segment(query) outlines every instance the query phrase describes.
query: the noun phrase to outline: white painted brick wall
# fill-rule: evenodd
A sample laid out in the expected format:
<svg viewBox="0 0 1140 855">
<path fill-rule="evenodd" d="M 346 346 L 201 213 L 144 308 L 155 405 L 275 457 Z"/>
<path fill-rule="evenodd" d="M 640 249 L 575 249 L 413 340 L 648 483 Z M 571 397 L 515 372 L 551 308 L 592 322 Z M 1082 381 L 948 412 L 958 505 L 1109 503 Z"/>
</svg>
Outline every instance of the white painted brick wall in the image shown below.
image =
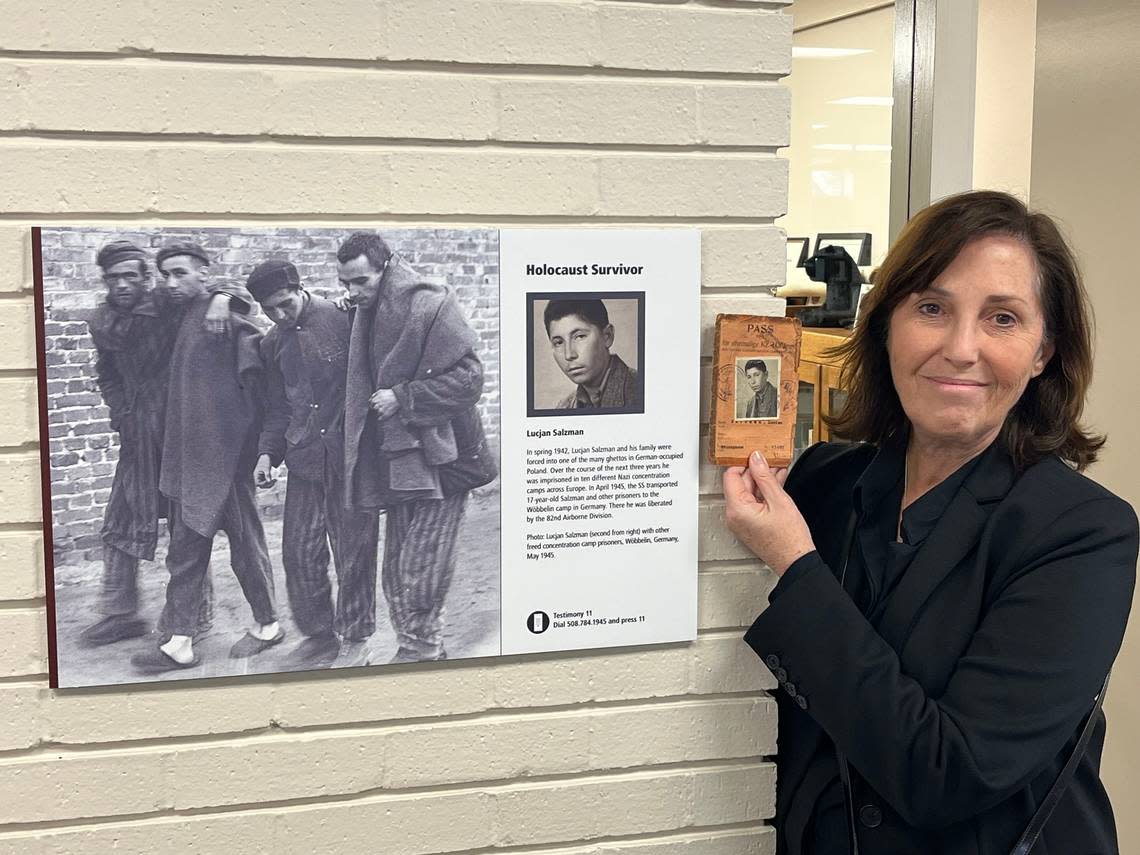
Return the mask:
<svg viewBox="0 0 1140 855">
<path fill-rule="evenodd" d="M 784 279 L 783 234 L 771 222 L 785 210 L 788 172 L 774 150 L 789 141 L 789 97 L 777 80 L 790 66 L 791 27 L 784 0 L 584 0 L 208 0 L 192 8 L 150 0 L 0 0 L 0 387 L 0 802 L 0 855 L 115 853 L 458 853 L 495 848 L 549 855 L 759 855 L 773 851 L 775 716 L 771 678 L 739 639 L 775 581 L 724 529 L 717 469 L 701 465 L 699 635 L 695 643 L 327 674 L 68 692 L 48 690 L 29 226 L 47 222 L 282 222 L 387 225 L 452 223 L 590 226 L 695 226 L 703 229 L 703 376 L 708 384 L 708 330 L 717 312 L 780 313 L 780 303 L 759 293 Z"/>
<path fill-rule="evenodd" d="M 80 131 L 129 134 L 252 135 L 266 134 L 329 137 L 371 137 L 451 139 L 486 139 L 492 137 L 496 88 L 491 78 L 439 73 L 414 74 L 359 70 L 276 67 L 272 72 L 257 67 L 203 66 L 188 62 L 170 62 L 157 66 L 151 60 L 112 61 L 0 61 L 0 80 L 19 80 L 20 90 L 12 89 L 0 119 L 5 130 Z M 382 104 L 424 104 L 429 112 L 384 110 Z M 86 98 L 58 102 L 59 92 L 85 92 Z M 312 107 L 337 102 L 336 112 Z M 218 91 L 230 94 L 218 99 Z"/>
</svg>

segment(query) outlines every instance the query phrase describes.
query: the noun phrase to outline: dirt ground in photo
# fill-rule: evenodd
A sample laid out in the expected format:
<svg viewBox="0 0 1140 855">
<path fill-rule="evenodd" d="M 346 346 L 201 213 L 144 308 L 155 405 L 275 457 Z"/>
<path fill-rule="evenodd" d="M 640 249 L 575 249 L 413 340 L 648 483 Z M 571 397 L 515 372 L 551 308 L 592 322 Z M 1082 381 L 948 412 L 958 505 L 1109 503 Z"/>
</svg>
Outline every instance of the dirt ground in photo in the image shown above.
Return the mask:
<svg viewBox="0 0 1140 855">
<path fill-rule="evenodd" d="M 58 565 L 55 570 L 58 657 L 61 687 L 232 676 L 365 665 L 356 651 L 351 658 L 340 657 L 329 663 L 298 667 L 289 655 L 304 638 L 294 626 L 287 599 L 281 558 L 282 524 L 280 518 L 263 521 L 274 570 L 278 612 L 286 637 L 282 643 L 248 659 L 230 659 L 229 649 L 252 623 L 251 613 L 229 564 L 229 549 L 224 533 L 216 536 L 210 568 L 215 594 L 214 619 L 210 631 L 196 638 L 195 647 L 203 661 L 196 667 L 153 675 L 141 674 L 130 662 L 132 655 L 157 645 L 161 641 L 154 631 L 146 636 L 98 647 L 82 646 L 79 633 L 99 618 L 98 603 L 102 571 L 100 560 Z M 444 612 L 444 642 L 449 660 L 499 654 L 500 563 L 499 494 L 474 492 L 470 497 L 459 537 L 455 574 Z M 140 563 L 140 616 L 153 626 L 163 607 L 167 577 L 165 565 L 166 535 L 162 534 L 154 561 Z M 367 665 L 384 665 L 394 656 L 397 646 L 378 578 L 376 631 L 367 644 Z M 382 563 L 385 519 L 381 516 L 380 554 Z M 335 572 L 330 568 L 335 602 Z"/>
</svg>

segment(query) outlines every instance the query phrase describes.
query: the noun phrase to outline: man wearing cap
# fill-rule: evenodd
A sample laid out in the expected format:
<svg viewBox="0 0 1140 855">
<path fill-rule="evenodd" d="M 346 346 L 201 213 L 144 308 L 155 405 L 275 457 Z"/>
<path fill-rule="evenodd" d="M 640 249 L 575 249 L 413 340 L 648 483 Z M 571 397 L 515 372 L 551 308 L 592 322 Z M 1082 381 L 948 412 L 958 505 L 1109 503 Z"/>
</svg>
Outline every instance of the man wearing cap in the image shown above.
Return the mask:
<svg viewBox="0 0 1140 855">
<path fill-rule="evenodd" d="M 287 260 L 269 260 L 255 268 L 245 285 L 274 325 L 261 342 L 267 400 L 266 415 L 260 436 L 255 481 L 260 488 L 274 484 L 273 468 L 284 462 L 288 469 L 284 512 L 282 553 L 291 612 L 299 629 L 307 636 L 292 655 L 299 664 L 331 663 L 343 645 L 350 664 L 364 664 L 364 643 L 374 632 L 379 519 L 376 511 L 354 511 L 344 508 L 344 449 L 343 434 L 346 373 L 351 322 L 350 314 L 302 287 L 297 269 Z M 335 609 L 328 575 L 330 550 L 338 581 Z"/>
<path fill-rule="evenodd" d="M 445 659 L 441 613 L 454 571 L 455 545 L 469 490 L 492 481 L 498 472 L 486 441 L 477 404 L 483 389 L 483 366 L 474 350 L 478 340 L 448 288 L 426 282 L 375 233 L 357 232 L 338 249 L 338 276 L 354 309 L 350 339 L 345 407 L 345 480 L 347 505 L 358 510 L 386 509 L 386 521 L 382 583 L 399 646 L 391 662 Z"/>
<path fill-rule="evenodd" d="M 87 325 L 96 347 L 95 377 L 109 412 L 111 428 L 118 433 L 118 457 L 102 530 L 104 570 L 100 608 L 103 617 L 83 631 L 80 638 L 87 645 L 103 645 L 146 634 L 148 625 L 138 617 L 138 560 L 153 560 L 161 518 L 167 517 L 167 503 L 158 488 L 170 357 L 179 323 L 179 313 L 150 289 L 151 273 L 145 250 L 124 239 L 108 244 L 98 251 L 96 260 L 108 291 Z M 215 298 L 207 311 L 209 329 L 228 316 L 230 297 L 228 287 L 210 289 Z M 200 626 L 208 626 L 212 617 L 212 590 L 207 579 Z"/>
<path fill-rule="evenodd" d="M 170 500 L 170 544 L 167 555 L 168 581 L 162 624 L 171 636 L 157 648 L 132 659 L 142 671 L 156 671 L 193 667 L 201 661 L 193 646 L 214 537 L 219 530 L 227 534 L 233 570 L 253 613 L 254 624 L 231 649 L 231 657 L 253 656 L 285 638 L 277 621 L 272 570 L 256 503 L 253 476 L 260 425 L 260 331 L 245 315 L 251 304 L 243 288 L 230 288 L 230 303 L 235 312 L 229 319 L 211 320 L 211 297 L 208 291 L 210 259 L 196 243 L 169 243 L 157 253 L 157 266 L 163 278 L 162 294 L 181 314 L 171 361 L 160 479 L 161 492 Z"/>
<path fill-rule="evenodd" d="M 166 516 L 165 505 L 158 488 L 168 370 L 176 320 L 156 305 L 149 287 L 151 274 L 145 251 L 129 241 L 117 240 L 102 247 L 95 258 L 107 290 L 104 298 L 87 324 L 96 348 L 96 381 L 107 406 L 112 430 L 118 432 L 118 459 L 101 530 L 104 569 L 99 610 L 103 617 L 83 631 L 80 638 L 88 645 L 101 645 L 143 635 L 149 628 L 138 616 L 138 561 L 154 559 L 160 518 Z"/>
</svg>

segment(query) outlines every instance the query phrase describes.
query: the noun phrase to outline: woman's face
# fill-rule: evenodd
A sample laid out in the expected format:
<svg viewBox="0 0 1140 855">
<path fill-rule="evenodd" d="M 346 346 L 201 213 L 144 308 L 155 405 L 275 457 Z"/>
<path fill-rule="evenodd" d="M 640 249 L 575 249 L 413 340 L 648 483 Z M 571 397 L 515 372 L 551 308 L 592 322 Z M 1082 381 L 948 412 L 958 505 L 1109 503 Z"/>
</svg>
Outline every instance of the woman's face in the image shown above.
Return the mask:
<svg viewBox="0 0 1140 855">
<path fill-rule="evenodd" d="M 1053 345 L 1044 340 L 1044 316 L 1035 281 L 1036 271 L 1032 254 L 1020 241 L 1004 236 L 987 236 L 970 241 L 926 290 L 908 296 L 891 312 L 887 345 L 893 381 L 916 440 L 981 449 L 996 437 L 1007 415 L 1033 377 L 1041 373 L 1053 352 Z"/>
</svg>

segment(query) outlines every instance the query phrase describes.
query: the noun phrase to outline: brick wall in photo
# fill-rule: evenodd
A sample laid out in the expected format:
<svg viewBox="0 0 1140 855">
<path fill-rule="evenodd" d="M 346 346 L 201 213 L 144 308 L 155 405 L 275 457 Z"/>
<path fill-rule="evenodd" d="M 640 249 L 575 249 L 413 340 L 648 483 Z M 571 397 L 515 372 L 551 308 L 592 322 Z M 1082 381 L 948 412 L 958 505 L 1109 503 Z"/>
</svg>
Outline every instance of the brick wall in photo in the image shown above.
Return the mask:
<svg viewBox="0 0 1140 855">
<path fill-rule="evenodd" d="M 327 228 L 118 230 L 85 228 L 44 228 L 41 232 L 45 310 L 45 348 L 49 403 L 48 412 L 52 477 L 53 546 L 56 562 L 97 558 L 101 552 L 99 533 L 117 458 L 117 435 L 110 428 L 108 413 L 97 388 L 94 369 L 96 354 L 85 321 L 105 293 L 95 259 L 98 248 L 112 240 L 129 240 L 153 254 L 166 242 L 186 239 L 201 244 L 211 256 L 214 281 L 244 283 L 254 266 L 270 258 L 286 258 L 296 265 L 306 287 L 323 296 L 334 297 L 344 293 L 336 278 L 336 249 L 352 230 Z M 489 440 L 496 447 L 499 441 L 498 280 L 498 238 L 494 229 L 385 229 L 384 234 L 391 246 L 427 277 L 450 286 L 481 341 L 476 351 L 484 363 L 486 391 L 480 405 Z M 284 484 L 258 495 L 267 518 L 280 515 L 284 498 Z"/>
</svg>

